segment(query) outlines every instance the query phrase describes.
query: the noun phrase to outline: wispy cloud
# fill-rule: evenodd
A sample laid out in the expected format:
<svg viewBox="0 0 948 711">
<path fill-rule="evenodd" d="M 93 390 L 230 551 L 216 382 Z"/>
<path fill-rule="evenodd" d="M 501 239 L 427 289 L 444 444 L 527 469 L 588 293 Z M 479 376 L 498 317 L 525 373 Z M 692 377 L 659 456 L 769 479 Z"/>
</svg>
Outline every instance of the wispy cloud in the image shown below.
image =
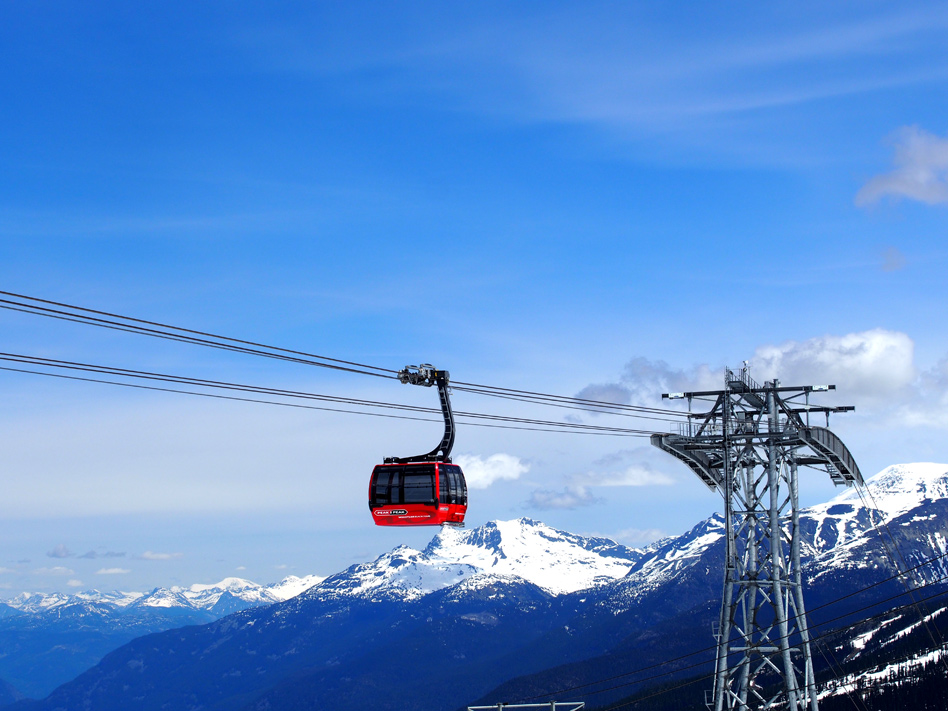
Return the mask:
<svg viewBox="0 0 948 711">
<path fill-rule="evenodd" d="M 381 101 L 418 100 L 428 93 L 442 106 L 511 118 L 517 121 L 585 123 L 604 127 L 617 134 L 675 134 L 698 141 L 693 129 L 715 125 L 724 133 L 734 116 L 944 78 L 948 71 L 941 54 L 941 34 L 948 25 L 948 12 L 936 5 L 920 9 L 865 7 L 845 14 L 813 11 L 805 21 L 771 8 L 756 8 L 709 33 L 707 25 L 720 21 L 720 12 L 693 8 L 671 24 L 660 12 L 588 2 L 580 8 L 548 8 L 544 5 L 518 14 L 465 11 L 457 18 L 450 11 L 413 16 L 411 22 L 395 17 L 359 25 L 364 35 L 347 35 L 348 42 L 340 45 L 321 21 L 257 29 L 238 40 L 273 69 L 317 75 L 357 75 L 371 79 L 352 83 Z M 391 23 L 404 22 L 400 32 L 391 32 Z"/>
<path fill-rule="evenodd" d="M 183 553 L 179 552 L 168 553 L 166 552 L 158 552 L 146 551 L 138 557 L 143 560 L 158 561 L 176 560 L 183 557 Z"/>
<path fill-rule="evenodd" d="M 64 544 L 60 544 L 55 546 L 51 551 L 47 552 L 47 556 L 53 558 L 57 558 L 62 559 L 71 557 L 74 555 Z"/>
<path fill-rule="evenodd" d="M 123 552 L 106 551 L 104 552 L 88 551 L 88 552 L 77 557 L 80 559 L 88 559 L 92 560 L 100 558 L 124 558 L 127 554 Z"/>
<path fill-rule="evenodd" d="M 570 478 L 572 484 L 585 486 L 618 487 L 668 486 L 675 483 L 675 479 L 665 472 L 663 465 L 668 465 L 664 457 L 654 448 L 650 446 L 621 450 L 607 454 L 595 461 L 590 469 L 584 473 L 575 475 Z"/>
<path fill-rule="evenodd" d="M 860 189 L 855 198 L 856 204 L 862 206 L 872 205 L 887 197 L 896 199 L 905 198 L 932 205 L 948 203 L 948 137 L 943 138 L 930 133 L 916 126 L 907 126 L 897 131 L 893 138 L 894 148 L 893 171 L 876 176 L 870 180 Z"/>
<path fill-rule="evenodd" d="M 603 502 L 603 498 L 596 496 L 593 492 L 596 488 L 615 487 L 637 487 L 668 486 L 674 484 L 676 480 L 665 472 L 663 465 L 668 463 L 661 461 L 662 455 L 658 450 L 651 447 L 641 447 L 607 454 L 596 461 L 587 471 L 566 477 L 566 485 L 562 490 L 536 489 L 527 503 L 529 507 L 539 509 L 573 509 Z"/>
<path fill-rule="evenodd" d="M 531 508 L 542 510 L 563 509 L 574 509 L 600 503 L 601 499 L 594 496 L 586 487 L 570 485 L 561 490 L 540 489 L 533 491 L 527 505 Z"/>
<path fill-rule="evenodd" d="M 628 361 L 617 382 L 592 384 L 587 386 L 577 393 L 577 397 L 597 400 L 622 404 L 634 402 L 641 403 L 660 403 L 662 393 L 712 389 L 721 383 L 721 375 L 706 364 L 701 364 L 687 368 L 674 368 L 664 361 L 659 360 L 653 361 L 641 356 L 637 356 Z"/>
<path fill-rule="evenodd" d="M 587 386 L 577 393 L 576 397 L 580 399 L 589 400 L 610 404 L 614 404 L 625 405 L 631 403 L 631 398 L 632 394 L 629 389 L 618 383 L 607 383 L 605 384 L 592 384 Z"/>
<path fill-rule="evenodd" d="M 66 584 L 68 587 L 77 588 L 83 586 L 83 581 L 76 579 L 69 579 Z"/>
<path fill-rule="evenodd" d="M 891 272 L 898 271 L 904 268 L 906 264 L 906 260 L 905 256 L 901 251 L 894 247 L 891 247 L 885 251 L 882 267 L 882 270 L 886 272 Z"/>
<path fill-rule="evenodd" d="M 131 572 L 129 569 L 117 568 L 103 568 L 97 571 L 96 570 L 96 575 L 120 575 L 127 574 Z"/>
<path fill-rule="evenodd" d="M 572 478 L 578 482 L 583 481 L 588 485 L 607 487 L 626 486 L 633 487 L 656 486 L 666 486 L 674 484 L 675 480 L 667 474 L 656 469 L 651 465 L 644 462 L 640 464 L 635 464 L 618 471 L 592 471 Z"/>
</svg>

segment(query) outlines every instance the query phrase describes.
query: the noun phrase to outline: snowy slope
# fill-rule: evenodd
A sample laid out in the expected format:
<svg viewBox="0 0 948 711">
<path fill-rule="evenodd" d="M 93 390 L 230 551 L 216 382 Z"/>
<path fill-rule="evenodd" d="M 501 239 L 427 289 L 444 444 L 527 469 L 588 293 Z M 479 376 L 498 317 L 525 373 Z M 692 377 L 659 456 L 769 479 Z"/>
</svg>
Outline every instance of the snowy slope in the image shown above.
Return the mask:
<svg viewBox="0 0 948 711">
<path fill-rule="evenodd" d="M 801 511 L 801 525 L 804 531 L 803 556 L 808 559 L 809 577 L 814 580 L 842 571 L 868 570 L 892 566 L 891 557 L 896 557 L 902 569 L 913 568 L 924 560 L 948 553 L 948 537 L 943 523 L 948 512 L 948 465 L 931 463 L 892 465 L 868 480 L 864 490 L 848 489 L 828 502 Z M 943 558 L 918 573 L 929 578 L 947 573 Z"/>
<path fill-rule="evenodd" d="M 494 521 L 470 531 L 446 529 L 437 535 L 424 551 L 424 555 L 433 562 L 464 565 L 497 576 L 517 576 L 556 595 L 592 587 L 625 576 L 643 556 L 642 552 L 622 546 L 608 539 L 584 537 L 557 530 L 527 517 L 511 521 Z"/>
<path fill-rule="evenodd" d="M 354 566 L 314 587 L 310 594 L 323 596 L 332 595 L 413 600 L 476 576 L 489 576 L 493 578 L 515 578 L 529 582 L 554 595 L 572 592 L 609 582 L 626 575 L 642 556 L 642 552 L 622 546 L 608 539 L 588 538 L 560 531 L 527 517 L 511 521 L 493 521 L 471 530 L 447 528 L 438 533 L 423 552 L 402 545 L 369 563 Z"/>
<path fill-rule="evenodd" d="M 948 465 L 937 463 L 915 463 L 890 466 L 868 480 L 866 484 L 868 504 L 882 513 L 887 522 L 908 511 L 919 507 L 927 502 L 948 498 Z M 861 501 L 858 489 L 848 489 L 830 502 L 827 506 L 850 503 L 857 506 Z"/>
<path fill-rule="evenodd" d="M 279 582 L 265 586 L 269 593 L 280 601 L 284 601 L 295 597 L 310 588 L 324 580 L 326 576 L 310 575 L 302 577 L 290 575 Z"/>
</svg>

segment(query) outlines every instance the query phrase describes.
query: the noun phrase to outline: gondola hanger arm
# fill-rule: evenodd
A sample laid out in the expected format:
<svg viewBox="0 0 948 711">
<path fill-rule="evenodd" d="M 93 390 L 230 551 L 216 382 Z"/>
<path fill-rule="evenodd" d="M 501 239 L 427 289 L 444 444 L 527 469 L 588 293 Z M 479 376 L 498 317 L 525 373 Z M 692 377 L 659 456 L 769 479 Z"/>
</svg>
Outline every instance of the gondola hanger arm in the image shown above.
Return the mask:
<svg viewBox="0 0 948 711">
<path fill-rule="evenodd" d="M 397 463 L 435 461 L 451 463 L 450 456 L 455 437 L 455 425 L 448 392 L 449 372 L 445 370 L 438 370 L 430 364 L 421 364 L 417 366 L 409 365 L 398 372 L 397 376 L 400 383 L 429 387 L 437 385 L 446 428 L 440 444 L 427 454 L 410 457 L 393 457 L 385 458 L 385 463 Z"/>
</svg>

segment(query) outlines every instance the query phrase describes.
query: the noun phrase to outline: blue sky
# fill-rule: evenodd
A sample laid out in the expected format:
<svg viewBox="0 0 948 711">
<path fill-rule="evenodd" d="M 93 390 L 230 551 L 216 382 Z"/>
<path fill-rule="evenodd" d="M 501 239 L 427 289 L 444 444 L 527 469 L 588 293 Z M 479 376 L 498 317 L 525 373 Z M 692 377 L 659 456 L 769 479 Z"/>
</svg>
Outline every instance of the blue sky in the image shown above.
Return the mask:
<svg viewBox="0 0 948 711">
<path fill-rule="evenodd" d="M 837 383 L 839 403 L 856 403 L 857 413 L 833 421 L 868 474 L 899 461 L 946 460 L 948 386 L 945 271 L 948 264 L 948 11 L 939 3 L 648 4 L 644 3 L 286 3 L 277 9 L 240 3 L 84 4 L 37 2 L 0 8 L 0 289 L 387 367 L 431 361 L 460 380 L 571 395 L 603 385 L 636 404 L 659 405 L 662 390 L 718 384 L 722 367 L 750 360 L 755 378 Z M 432 532 L 373 529 L 363 500 L 369 471 L 382 456 L 430 448 L 440 435 L 437 426 L 219 402 L 3 373 L 0 441 L 4 454 L 0 596 L 27 590 L 148 587 L 210 581 L 234 574 L 267 583 L 288 574 L 330 573 L 403 542 L 422 546 Z M 459 431 L 455 453 L 500 478 L 473 492 L 470 523 L 527 515 L 575 532 L 609 535 L 634 545 L 685 530 L 721 503 L 684 469 L 647 448 L 645 441 L 466 428 Z M 2 312 L 3 351 L 426 405 L 434 394 L 401 386 Z M 561 417 L 566 413 L 523 410 L 456 393 L 456 408 Z M 815 477 L 805 482 L 806 503 L 832 496 L 832 485 Z"/>
</svg>

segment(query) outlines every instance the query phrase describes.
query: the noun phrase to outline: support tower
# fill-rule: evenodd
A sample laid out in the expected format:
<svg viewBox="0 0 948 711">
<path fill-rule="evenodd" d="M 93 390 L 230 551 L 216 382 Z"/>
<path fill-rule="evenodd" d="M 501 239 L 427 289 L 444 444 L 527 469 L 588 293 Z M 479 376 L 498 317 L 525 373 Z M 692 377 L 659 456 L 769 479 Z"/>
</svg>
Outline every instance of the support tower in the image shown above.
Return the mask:
<svg viewBox="0 0 948 711">
<path fill-rule="evenodd" d="M 748 376 L 746 365 L 739 373 L 726 369 L 724 390 L 663 394 L 663 398 L 687 398 L 690 417 L 675 434 L 652 434 L 651 443 L 686 464 L 708 487 L 723 494 L 726 537 L 726 565 L 720 621 L 715 631 L 717 650 L 713 694 L 707 704 L 714 711 L 779 708 L 791 711 L 818 711 L 818 707 L 801 581 L 798 509 L 798 473 L 801 465 L 825 471 L 837 485 L 863 484 L 861 474 L 849 450 L 828 427 L 830 412 L 852 411 L 852 407 L 811 406 L 810 393 L 836 389 L 834 385 L 785 387 L 776 380 L 759 385 Z M 691 413 L 694 400 L 713 402 L 709 411 Z M 810 426 L 810 414 L 824 413 L 827 427 Z"/>
</svg>

